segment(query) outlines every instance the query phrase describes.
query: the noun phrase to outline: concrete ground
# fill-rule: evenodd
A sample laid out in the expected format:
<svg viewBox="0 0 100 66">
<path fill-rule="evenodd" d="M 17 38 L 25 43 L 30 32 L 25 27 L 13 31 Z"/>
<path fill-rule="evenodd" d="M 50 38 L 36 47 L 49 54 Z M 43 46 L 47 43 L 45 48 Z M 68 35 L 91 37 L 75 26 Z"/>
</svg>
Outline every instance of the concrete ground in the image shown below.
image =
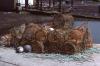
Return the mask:
<svg viewBox="0 0 100 66">
<path fill-rule="evenodd" d="M 99 45 L 94 45 L 94 48 L 91 49 L 85 53 L 81 54 L 77 54 L 70 56 L 66 55 L 54 54 L 42 54 L 28 53 L 23 53 L 19 54 L 15 53 L 14 49 L 10 48 L 0 47 L 0 66 L 100 66 L 100 45 L 98 44 Z"/>
</svg>

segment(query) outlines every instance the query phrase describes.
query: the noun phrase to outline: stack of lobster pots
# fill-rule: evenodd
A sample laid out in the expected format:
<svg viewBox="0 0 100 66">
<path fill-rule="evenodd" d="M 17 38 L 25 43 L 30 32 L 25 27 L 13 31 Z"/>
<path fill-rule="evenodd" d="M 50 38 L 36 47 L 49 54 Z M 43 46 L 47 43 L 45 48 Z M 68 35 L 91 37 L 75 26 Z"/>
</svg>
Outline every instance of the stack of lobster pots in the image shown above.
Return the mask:
<svg viewBox="0 0 100 66">
<path fill-rule="evenodd" d="M 72 54 L 83 51 L 83 49 L 90 48 L 92 47 L 92 41 L 90 37 L 90 34 L 88 39 L 86 35 L 90 33 L 85 29 L 86 28 L 80 27 L 73 28 L 73 17 L 71 15 L 67 14 L 68 15 L 64 14 L 59 14 L 57 15 L 56 15 L 52 21 L 52 22 L 45 24 L 37 24 L 33 23 L 23 24 L 17 27 L 13 27 L 13 28 L 9 30 L 9 33 L 1 37 L 1 38 L 3 42 L 1 43 L 6 42 L 5 45 L 6 46 L 12 46 L 16 47 L 20 46 L 31 45 L 32 47 L 32 52 L 37 53 L 55 53 L 68 54 Z M 5 37 L 6 35 L 6 39 L 4 42 Z"/>
</svg>

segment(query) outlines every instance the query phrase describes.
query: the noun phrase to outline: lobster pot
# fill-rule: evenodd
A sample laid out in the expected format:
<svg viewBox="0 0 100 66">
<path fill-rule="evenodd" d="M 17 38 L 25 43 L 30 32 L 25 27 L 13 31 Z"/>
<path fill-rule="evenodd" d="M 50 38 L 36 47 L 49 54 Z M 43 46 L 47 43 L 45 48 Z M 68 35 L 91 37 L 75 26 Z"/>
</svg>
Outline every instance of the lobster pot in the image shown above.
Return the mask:
<svg viewBox="0 0 100 66">
<path fill-rule="evenodd" d="M 45 41 L 46 39 L 46 37 L 47 33 L 42 29 L 38 30 L 35 34 L 35 40 L 40 41 Z"/>
<path fill-rule="evenodd" d="M 60 53 L 61 51 L 62 46 L 64 43 L 64 38 L 59 32 L 55 31 L 51 31 L 47 36 L 47 40 L 44 45 L 45 47 L 46 53 Z"/>
<path fill-rule="evenodd" d="M 21 44 L 24 44 L 28 42 L 33 42 L 35 39 L 35 35 L 37 31 L 41 29 L 38 25 L 33 23 L 28 23 L 30 24 L 26 25 L 26 28 L 24 32 L 22 37 Z"/>
<path fill-rule="evenodd" d="M 93 46 L 93 41 L 91 36 L 89 32 L 88 31 L 88 36 L 86 48 L 92 48 Z"/>
<path fill-rule="evenodd" d="M 87 43 L 86 44 L 86 48 L 92 48 L 93 46 L 92 40 L 90 36 L 88 36 Z"/>
<path fill-rule="evenodd" d="M 47 38 L 48 41 L 51 42 L 61 43 L 65 41 L 65 39 L 63 35 L 57 31 L 52 31 L 48 33 Z"/>
<path fill-rule="evenodd" d="M 31 43 L 32 48 L 32 52 L 35 53 L 42 53 L 42 48 L 40 44 L 36 41 L 35 41 Z"/>
<path fill-rule="evenodd" d="M 13 11 L 17 8 L 16 7 L 17 0 L 0 0 L 0 11 Z"/>
<path fill-rule="evenodd" d="M 90 35 L 90 32 L 86 31 L 85 35 L 84 33 L 83 42 L 82 40 L 83 44 L 81 47 L 83 47 L 83 49 L 86 49 L 94 47 L 93 46 L 93 41 Z"/>
<path fill-rule="evenodd" d="M 44 43 L 45 49 L 45 53 L 61 53 L 62 44 L 61 43 L 53 42 L 48 42 L 48 41 Z"/>
<path fill-rule="evenodd" d="M 87 43 L 86 48 L 92 48 L 94 46 L 92 44 L 88 44 Z"/>
<path fill-rule="evenodd" d="M 71 54 L 69 55 L 74 54 L 78 52 L 78 47 L 76 46 L 75 45 L 73 42 L 67 42 L 65 43 L 64 43 L 61 50 L 62 50 L 61 53 L 64 54 Z"/>
<path fill-rule="evenodd" d="M 74 19 L 72 15 L 68 14 L 56 14 L 54 17 L 53 22 L 54 20 L 54 28 L 63 28 L 68 29 L 72 28 Z"/>
<path fill-rule="evenodd" d="M 53 22 L 54 20 L 54 26 L 52 27 L 57 28 L 62 28 L 64 26 L 65 22 L 62 14 L 56 14 L 54 17 Z"/>
</svg>

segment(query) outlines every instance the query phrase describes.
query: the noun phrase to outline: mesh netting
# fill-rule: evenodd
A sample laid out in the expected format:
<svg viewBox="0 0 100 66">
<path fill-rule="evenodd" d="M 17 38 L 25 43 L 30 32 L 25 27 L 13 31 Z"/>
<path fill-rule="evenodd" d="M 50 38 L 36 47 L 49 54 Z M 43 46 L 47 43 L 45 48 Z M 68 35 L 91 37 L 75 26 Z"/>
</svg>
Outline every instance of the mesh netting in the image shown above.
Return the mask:
<svg viewBox="0 0 100 66">
<path fill-rule="evenodd" d="M 36 53 L 32 54 L 24 54 L 22 55 L 26 58 L 30 58 L 32 59 L 36 58 L 44 60 L 46 59 L 54 61 L 65 62 L 75 61 L 80 62 L 89 62 L 93 61 L 93 57 L 92 59 L 94 53 L 95 54 L 100 54 L 100 48 L 92 47 L 94 48 L 91 48 L 81 53 L 79 53 L 72 55 L 68 55 L 54 54 L 34 54 Z"/>
</svg>

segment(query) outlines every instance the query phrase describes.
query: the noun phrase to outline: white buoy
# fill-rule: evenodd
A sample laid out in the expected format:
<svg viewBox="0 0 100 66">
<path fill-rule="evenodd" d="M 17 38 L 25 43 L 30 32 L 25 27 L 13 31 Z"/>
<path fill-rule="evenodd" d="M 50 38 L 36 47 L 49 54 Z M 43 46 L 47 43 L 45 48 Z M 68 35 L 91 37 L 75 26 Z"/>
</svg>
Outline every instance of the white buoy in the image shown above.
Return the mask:
<svg viewBox="0 0 100 66">
<path fill-rule="evenodd" d="M 53 32 L 54 28 L 49 28 L 51 32 L 52 30 Z"/>
<path fill-rule="evenodd" d="M 16 51 L 19 53 L 21 53 L 25 50 L 24 49 L 22 46 L 18 46 L 20 47 L 17 47 Z"/>
</svg>

